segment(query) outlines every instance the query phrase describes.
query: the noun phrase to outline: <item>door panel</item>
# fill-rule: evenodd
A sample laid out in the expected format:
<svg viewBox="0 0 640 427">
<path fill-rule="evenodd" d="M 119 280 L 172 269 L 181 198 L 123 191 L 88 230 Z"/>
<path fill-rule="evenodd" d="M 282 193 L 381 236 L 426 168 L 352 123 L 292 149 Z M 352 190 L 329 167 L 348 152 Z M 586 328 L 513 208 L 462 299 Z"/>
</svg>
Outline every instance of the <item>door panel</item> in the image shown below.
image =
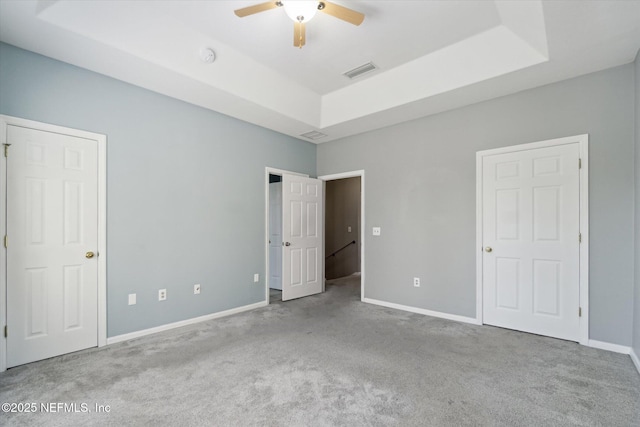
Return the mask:
<svg viewBox="0 0 640 427">
<path fill-rule="evenodd" d="M 87 252 L 96 251 L 98 234 L 97 165 L 97 141 L 10 125 L 7 128 L 7 140 L 11 145 L 7 165 L 7 225 L 9 244 L 7 251 L 7 366 L 9 367 L 79 350 L 97 345 L 97 260 L 84 257 Z"/>
<path fill-rule="evenodd" d="M 291 255 L 285 258 L 291 260 L 290 276 L 290 280 L 287 284 L 289 290 L 303 285 L 302 278 L 302 271 L 304 270 L 304 266 L 302 262 L 302 250 L 298 248 L 289 249 Z"/>
<path fill-rule="evenodd" d="M 551 315 L 556 317 L 560 315 L 560 303 L 561 264 L 559 261 L 539 260 L 533 260 L 533 277 L 534 313 L 537 314 Z"/>
<path fill-rule="evenodd" d="M 483 323 L 575 341 L 579 340 L 579 171 L 578 167 L 579 147 L 577 143 L 483 157 L 482 195 L 483 217 L 483 246 L 492 250 L 483 252 Z"/>
<path fill-rule="evenodd" d="M 504 258 L 496 258 L 496 290 L 495 295 L 496 305 L 498 308 L 519 310 L 519 294 L 521 293 L 520 266 L 520 259 Z"/>
<path fill-rule="evenodd" d="M 27 303 L 25 307 L 26 327 L 26 338 L 30 339 L 47 334 L 47 311 L 48 306 L 47 301 L 47 296 L 48 292 L 46 280 L 47 272 L 47 268 L 29 268 L 25 270 L 26 279 L 25 284 L 25 291 L 27 295 Z"/>
<path fill-rule="evenodd" d="M 322 181 L 304 177 L 289 175 L 283 175 L 282 187 L 283 195 L 283 243 L 282 250 L 283 258 L 282 297 L 283 301 L 315 294 L 322 292 L 323 245 L 322 236 L 322 210 L 323 202 Z"/>
<path fill-rule="evenodd" d="M 552 186 L 548 187 L 533 188 L 533 241 L 558 241 L 560 238 L 561 217 L 560 204 L 562 197 L 562 187 L 558 186 Z"/>
</svg>

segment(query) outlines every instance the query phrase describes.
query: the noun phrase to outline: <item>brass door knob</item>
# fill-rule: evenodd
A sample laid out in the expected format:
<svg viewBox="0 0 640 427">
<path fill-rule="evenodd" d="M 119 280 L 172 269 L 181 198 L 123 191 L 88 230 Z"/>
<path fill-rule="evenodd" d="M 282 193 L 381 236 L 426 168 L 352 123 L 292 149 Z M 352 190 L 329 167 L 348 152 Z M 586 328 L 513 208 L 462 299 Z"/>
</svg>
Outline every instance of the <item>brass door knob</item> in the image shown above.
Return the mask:
<svg viewBox="0 0 640 427">
<path fill-rule="evenodd" d="M 486 248 L 485 246 L 485 251 L 488 253 L 492 252 L 492 248 L 487 246 Z"/>
<path fill-rule="evenodd" d="M 90 251 L 88 253 L 87 251 L 85 255 L 86 257 L 86 258 L 90 259 L 94 257 L 94 252 Z"/>
</svg>

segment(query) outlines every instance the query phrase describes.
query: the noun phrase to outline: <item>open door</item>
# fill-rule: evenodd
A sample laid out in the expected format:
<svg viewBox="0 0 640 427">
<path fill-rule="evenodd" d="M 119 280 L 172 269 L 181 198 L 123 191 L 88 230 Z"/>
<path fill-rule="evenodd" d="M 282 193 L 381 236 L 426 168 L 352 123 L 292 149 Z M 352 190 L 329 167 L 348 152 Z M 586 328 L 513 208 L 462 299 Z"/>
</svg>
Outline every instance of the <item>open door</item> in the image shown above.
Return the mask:
<svg viewBox="0 0 640 427">
<path fill-rule="evenodd" d="M 322 214 L 323 210 L 323 184 L 321 180 L 299 176 L 283 174 L 282 179 L 282 215 L 283 219 L 282 236 L 283 245 L 282 258 L 282 301 L 318 294 L 323 291 L 323 263 L 324 259 Z"/>
</svg>

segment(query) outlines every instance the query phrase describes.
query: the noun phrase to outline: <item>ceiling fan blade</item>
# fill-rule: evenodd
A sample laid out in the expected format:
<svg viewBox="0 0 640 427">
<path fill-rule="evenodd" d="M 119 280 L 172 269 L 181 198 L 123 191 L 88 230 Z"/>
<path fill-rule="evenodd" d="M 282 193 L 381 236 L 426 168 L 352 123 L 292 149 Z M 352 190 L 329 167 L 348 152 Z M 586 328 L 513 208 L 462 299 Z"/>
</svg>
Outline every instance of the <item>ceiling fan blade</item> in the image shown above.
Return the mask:
<svg viewBox="0 0 640 427">
<path fill-rule="evenodd" d="M 234 13 L 239 17 L 243 17 L 247 16 L 272 9 L 276 8 L 280 6 L 277 1 L 271 1 L 269 2 L 262 3 L 235 10 Z"/>
<path fill-rule="evenodd" d="M 320 3 L 319 10 L 332 16 L 350 23 L 357 26 L 363 22 L 365 15 L 359 12 L 353 10 L 330 2 L 325 1 Z"/>
<path fill-rule="evenodd" d="M 303 48 L 301 47 L 305 45 L 306 40 L 305 29 L 305 24 L 301 22 L 295 22 L 294 25 L 294 47 L 296 47 Z"/>
</svg>

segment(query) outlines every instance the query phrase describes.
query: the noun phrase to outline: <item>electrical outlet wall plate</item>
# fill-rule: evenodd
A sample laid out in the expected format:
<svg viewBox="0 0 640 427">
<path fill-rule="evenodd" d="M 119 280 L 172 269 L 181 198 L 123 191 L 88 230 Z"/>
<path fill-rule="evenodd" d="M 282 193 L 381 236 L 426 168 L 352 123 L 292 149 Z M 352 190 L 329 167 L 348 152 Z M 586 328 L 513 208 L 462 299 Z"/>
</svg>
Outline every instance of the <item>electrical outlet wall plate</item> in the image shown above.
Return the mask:
<svg viewBox="0 0 640 427">
<path fill-rule="evenodd" d="M 158 293 L 158 299 L 159 301 L 163 301 L 167 299 L 167 293 L 166 289 L 160 289 Z"/>
<path fill-rule="evenodd" d="M 414 287 L 420 287 L 420 278 L 416 277 L 415 276 L 413 281 Z"/>
<path fill-rule="evenodd" d="M 131 293 L 133 294 L 128 294 L 128 305 L 135 305 L 137 302 L 137 298 L 135 293 Z"/>
<path fill-rule="evenodd" d="M 381 234 L 381 228 L 379 227 L 373 227 L 373 235 L 376 236 L 380 236 Z"/>
</svg>

